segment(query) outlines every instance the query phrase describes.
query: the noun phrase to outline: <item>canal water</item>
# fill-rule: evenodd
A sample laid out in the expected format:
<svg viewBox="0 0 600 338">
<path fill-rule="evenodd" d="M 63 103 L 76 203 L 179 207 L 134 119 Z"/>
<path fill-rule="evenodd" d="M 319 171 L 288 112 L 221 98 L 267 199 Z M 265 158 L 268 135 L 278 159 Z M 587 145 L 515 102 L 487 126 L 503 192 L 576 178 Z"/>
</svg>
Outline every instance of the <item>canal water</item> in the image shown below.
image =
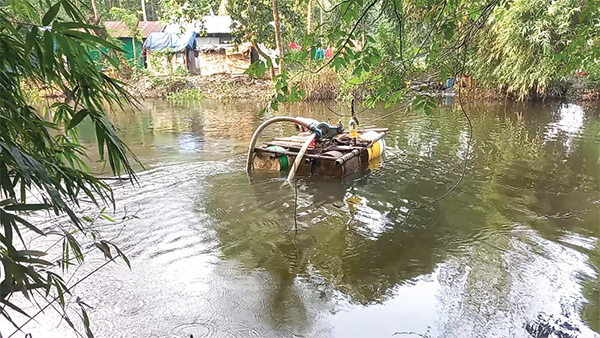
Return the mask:
<svg viewBox="0 0 600 338">
<path fill-rule="evenodd" d="M 345 180 L 301 179 L 295 188 L 281 188 L 281 179 L 270 176 L 248 177 L 244 171 L 247 144 L 257 126 L 273 115 L 256 116 L 261 104 L 254 102 L 223 103 L 208 101 L 175 104 L 162 101 L 145 101 L 140 112 L 114 112 L 112 117 L 121 135 L 145 168 L 138 167 L 139 184 L 113 182 L 117 210 L 108 212 L 118 222 L 101 225 L 100 230 L 129 254 L 131 271 L 121 261 L 103 268 L 78 285 L 72 294 L 85 300 L 96 337 L 390 337 L 580 337 L 600 337 L 600 140 L 600 109 L 571 104 L 465 103 L 473 125 L 472 142 L 466 120 L 457 103 L 447 99 L 429 116 L 421 112 L 390 108 L 362 111 L 358 116 L 361 126 L 388 127 L 386 156 L 369 172 Z M 76 337 L 66 322 L 50 310 L 24 329 L 35 337 Z M 338 120 L 323 104 L 289 107 L 276 114 Z M 102 257 L 91 256 L 82 268 L 71 272 L 71 284 L 104 262 Z M 432 205 L 416 208 L 446 193 L 459 179 L 468 153 L 464 179 L 451 194 Z M 288 127 L 272 126 L 265 136 L 284 136 L 294 131 Z M 92 141 L 93 131 L 85 123 L 81 129 L 82 139 Z M 343 114 L 350 112 L 346 107 L 332 105 L 331 109 Z M 93 170 L 101 172 L 108 170 L 94 161 Z M 91 161 L 96 160 L 94 147 L 90 145 Z"/>
</svg>

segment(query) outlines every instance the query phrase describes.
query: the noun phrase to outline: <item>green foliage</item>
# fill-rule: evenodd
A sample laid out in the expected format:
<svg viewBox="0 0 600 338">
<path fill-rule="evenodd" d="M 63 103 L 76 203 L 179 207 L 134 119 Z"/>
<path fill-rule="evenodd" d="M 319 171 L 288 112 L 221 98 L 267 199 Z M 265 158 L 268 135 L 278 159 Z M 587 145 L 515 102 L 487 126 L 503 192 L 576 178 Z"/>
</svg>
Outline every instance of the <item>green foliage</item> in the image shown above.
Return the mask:
<svg viewBox="0 0 600 338">
<path fill-rule="evenodd" d="M 113 201 L 110 187 L 90 173 L 85 162 L 84 147 L 79 143 L 77 127 L 82 120 L 88 119 L 94 127 L 99 154 L 102 161 L 107 161 L 114 175 L 126 174 L 133 180 L 135 176 L 128 159 L 129 152 L 116 133 L 106 114 L 106 105 L 121 107 L 136 103 L 122 83 L 101 72 L 89 52 L 96 49 L 115 66 L 119 66 L 104 50 L 121 50 L 92 32 L 99 27 L 87 25 L 83 16 L 71 0 L 61 0 L 53 4 L 13 0 L 8 7 L 0 7 L 0 115 L 0 256 L 3 280 L 0 284 L 0 300 L 5 306 L 0 312 L 10 322 L 10 311 L 26 313 L 8 299 L 16 292 L 31 300 L 36 290 L 43 290 L 46 298 L 54 294 L 62 306 L 66 305 L 64 295 L 70 291 L 60 276 L 51 271 L 56 267 L 66 269 L 75 262 L 83 261 L 85 254 L 76 236 L 85 236 L 104 248 L 103 252 L 109 257 L 113 249 L 122 257 L 120 250 L 102 239 L 75 211 L 84 198 L 97 205 Z M 66 96 L 64 101 L 56 101 L 45 111 L 39 111 L 29 105 L 24 86 L 48 86 Z M 33 234 L 50 237 L 57 235 L 63 246 L 62 257 L 56 261 L 44 260 L 45 248 L 30 248 L 24 241 Z M 30 222 L 29 213 L 44 210 L 67 217 L 68 221 L 54 226 L 42 226 Z M 32 194 L 38 198 L 31 201 Z"/>
<path fill-rule="evenodd" d="M 436 101 L 434 100 L 436 99 L 431 96 L 425 95 L 419 95 L 415 96 L 411 103 L 412 108 L 417 110 L 422 109 L 427 115 L 431 115 L 432 111 L 437 105 Z"/>
<path fill-rule="evenodd" d="M 173 92 L 169 92 L 167 95 L 167 100 L 176 102 L 179 101 L 196 100 L 200 100 L 203 98 L 203 94 L 201 90 L 198 88 L 187 88 L 189 89 L 184 89 L 179 91 Z"/>
<path fill-rule="evenodd" d="M 302 46 L 302 50 L 285 54 L 285 63 L 294 74 L 321 74 L 327 67 L 342 75 L 347 85 L 360 87 L 364 104 L 371 107 L 382 101 L 388 106 L 404 101 L 431 114 L 434 100 L 421 100 L 421 91 L 437 88 L 449 77 L 458 78 L 465 74 L 471 75 L 475 82 L 513 93 L 524 99 L 533 94 L 543 96 L 548 86 L 573 83 L 577 71 L 586 71 L 585 87 L 595 87 L 600 69 L 600 23 L 597 19 L 600 8 L 600 2 L 584 0 L 515 0 L 511 1 L 477 0 L 382 1 L 348 0 L 336 2 L 325 8 L 323 25 L 312 34 L 294 40 Z M 242 37 L 250 38 L 255 31 L 262 33 L 261 26 L 271 36 L 268 25 L 258 20 L 271 21 L 266 3 L 257 3 L 256 13 L 263 11 L 264 16 L 245 10 L 240 2 L 238 10 L 246 14 L 239 17 L 240 26 L 248 31 Z M 313 62 L 316 51 L 324 46 L 333 48 L 334 58 Z M 283 82 L 278 87 L 288 90 L 279 90 L 273 99 L 279 103 L 288 102 L 290 90 Z M 252 76 L 262 76 L 268 64 L 258 62 L 247 71 Z M 244 19 L 252 24 L 246 25 Z"/>
<path fill-rule="evenodd" d="M 107 0 L 101 1 L 97 0 L 98 13 L 101 21 L 114 19 L 110 13 L 111 8 L 118 7 L 133 13 L 141 13 L 142 9 L 140 0 Z M 159 20 L 163 17 L 162 6 L 163 0 L 145 0 L 148 20 Z M 74 0 L 74 3 L 78 9 L 82 12 L 83 17 L 91 18 L 93 14 L 92 1 L 88 0 Z"/>
<path fill-rule="evenodd" d="M 138 26 L 139 22 L 139 17 L 137 13 L 122 8 L 116 7 L 110 8 L 110 14 L 114 20 L 122 21 L 128 29 L 131 36 L 141 40 L 141 33 Z"/>
<path fill-rule="evenodd" d="M 141 42 L 142 38 L 141 33 L 138 26 L 139 22 L 138 14 L 132 12 L 128 10 L 116 7 L 112 7 L 110 11 L 112 17 L 117 20 L 123 21 L 128 28 L 129 34 L 132 38 L 132 42 L 133 62 L 129 62 L 132 68 L 134 77 L 138 77 L 137 72 L 139 68 L 139 55 L 137 55 L 137 46 L 136 48 L 137 40 Z"/>
<path fill-rule="evenodd" d="M 598 68 L 597 64 L 600 59 L 600 23 L 598 17 L 600 6 L 598 2 L 583 0 L 519 0 L 500 6 L 493 12 L 490 25 L 485 28 L 484 33 L 475 45 L 475 51 L 472 56 L 473 64 L 471 69 L 475 77 L 515 93 L 522 97 L 530 95 L 532 90 L 542 94 L 549 86 L 558 82 L 567 82 L 578 69 L 586 70 L 591 73 Z"/>
<path fill-rule="evenodd" d="M 239 43 L 250 41 L 258 44 L 262 44 L 268 48 L 275 49 L 275 33 L 273 22 L 272 0 L 228 0 L 228 13 L 233 20 L 232 29 L 232 33 L 234 36 L 234 42 Z M 300 41 L 306 33 L 305 29 L 306 25 L 306 11 L 307 5 L 306 1 L 300 0 L 288 0 L 284 1 L 278 1 L 278 5 L 280 17 L 282 39 L 284 48 L 291 41 Z"/>
<path fill-rule="evenodd" d="M 185 76 L 189 75 L 189 71 L 181 65 L 178 65 L 174 72 L 173 73 L 174 76 Z"/>
<path fill-rule="evenodd" d="M 33 104 L 38 103 L 40 102 L 42 98 L 42 94 L 39 88 L 27 84 L 23 84 L 22 86 L 23 96 L 28 103 Z"/>
<path fill-rule="evenodd" d="M 153 77 L 150 79 L 151 87 L 153 88 L 157 88 L 165 85 L 166 83 L 163 77 Z"/>
<path fill-rule="evenodd" d="M 273 17 L 270 0 L 252 0 L 248 1 L 236 0 L 230 0 L 228 10 L 234 22 L 232 26 L 234 37 L 234 42 L 238 43 L 242 43 L 246 41 L 250 41 L 258 43 L 262 43 L 269 48 L 275 48 L 275 37 L 274 28 L 271 24 Z"/>
<path fill-rule="evenodd" d="M 147 70 L 154 75 L 172 75 L 173 73 L 172 66 L 169 61 L 175 52 L 169 48 L 159 51 L 154 51 L 147 55 L 147 62 L 149 66 Z M 187 75 L 187 72 L 180 71 L 179 74 L 183 74 Z"/>
<path fill-rule="evenodd" d="M 163 20 L 169 22 L 178 22 L 182 23 L 187 22 L 191 22 L 195 20 L 200 20 L 202 16 L 207 15 L 212 12 L 215 13 L 218 11 L 219 1 L 213 0 L 190 0 L 186 1 L 178 0 L 161 0 L 162 18 Z"/>
</svg>

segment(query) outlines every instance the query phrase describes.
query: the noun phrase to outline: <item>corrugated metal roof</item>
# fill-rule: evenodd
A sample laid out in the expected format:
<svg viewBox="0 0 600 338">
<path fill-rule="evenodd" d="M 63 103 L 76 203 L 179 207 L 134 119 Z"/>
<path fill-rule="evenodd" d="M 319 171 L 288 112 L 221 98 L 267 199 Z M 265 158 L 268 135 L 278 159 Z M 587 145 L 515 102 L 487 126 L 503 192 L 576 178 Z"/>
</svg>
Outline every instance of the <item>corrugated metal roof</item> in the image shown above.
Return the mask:
<svg viewBox="0 0 600 338">
<path fill-rule="evenodd" d="M 145 21 L 143 22 L 139 22 L 138 26 L 142 33 L 142 38 L 147 38 L 148 35 L 153 32 L 162 32 L 165 26 L 162 22 L 158 21 Z"/>
<path fill-rule="evenodd" d="M 117 38 L 132 37 L 126 25 L 121 21 L 105 21 L 104 23 L 110 35 Z M 142 38 L 147 38 L 150 33 L 155 32 L 162 32 L 165 26 L 162 22 L 158 21 L 141 21 L 137 24 L 141 32 Z"/>
</svg>

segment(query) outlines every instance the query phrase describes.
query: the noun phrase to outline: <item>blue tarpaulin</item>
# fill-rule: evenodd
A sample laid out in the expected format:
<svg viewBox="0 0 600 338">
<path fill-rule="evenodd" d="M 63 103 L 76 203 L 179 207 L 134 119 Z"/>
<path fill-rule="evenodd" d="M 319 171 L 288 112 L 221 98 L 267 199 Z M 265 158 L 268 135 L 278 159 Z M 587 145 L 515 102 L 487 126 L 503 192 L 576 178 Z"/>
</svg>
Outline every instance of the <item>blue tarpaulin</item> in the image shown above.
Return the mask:
<svg viewBox="0 0 600 338">
<path fill-rule="evenodd" d="M 195 50 L 196 44 L 196 32 L 192 30 L 188 30 L 184 32 L 154 32 L 149 35 L 144 44 L 144 48 L 151 51 L 160 51 L 169 48 L 173 51 L 179 51 L 184 50 L 188 47 Z"/>
<path fill-rule="evenodd" d="M 148 50 L 153 51 L 158 51 L 162 50 L 166 48 L 171 48 L 172 40 L 172 34 L 163 32 L 154 32 L 150 33 L 144 43 L 143 47 Z"/>
<path fill-rule="evenodd" d="M 196 32 L 192 31 L 186 31 L 185 33 L 179 34 L 172 34 L 171 39 L 171 49 L 178 51 L 183 50 L 189 47 L 193 50 L 196 46 Z"/>
</svg>

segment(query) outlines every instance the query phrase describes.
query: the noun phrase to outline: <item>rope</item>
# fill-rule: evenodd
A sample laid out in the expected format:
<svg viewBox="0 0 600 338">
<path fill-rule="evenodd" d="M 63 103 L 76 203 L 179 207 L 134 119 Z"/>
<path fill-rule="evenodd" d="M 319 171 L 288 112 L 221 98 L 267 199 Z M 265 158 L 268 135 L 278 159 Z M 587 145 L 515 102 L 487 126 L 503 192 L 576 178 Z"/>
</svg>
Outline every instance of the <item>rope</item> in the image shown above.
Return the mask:
<svg viewBox="0 0 600 338">
<path fill-rule="evenodd" d="M 325 107 L 331 112 L 336 115 L 340 117 L 349 117 L 353 116 L 351 115 L 342 114 L 338 113 L 331 108 L 323 101 L 324 102 L 322 102 Z"/>
<path fill-rule="evenodd" d="M 351 117 L 356 116 L 363 113 L 364 112 L 370 108 L 368 107 L 364 108 L 364 109 L 357 113 L 354 112 L 354 99 L 352 99 L 351 107 L 352 111 L 351 115 L 341 114 L 335 111 L 327 105 L 325 101 L 322 102 L 325 107 L 331 112 L 336 115 L 340 117 Z"/>
<path fill-rule="evenodd" d="M 404 331 L 400 332 L 396 332 L 392 335 L 415 335 L 419 336 L 423 338 L 430 338 L 430 336 L 426 334 L 422 334 L 417 332 L 411 331 Z"/>
<path fill-rule="evenodd" d="M 298 196 L 297 187 L 297 183 L 298 179 L 296 178 L 294 181 L 294 191 L 295 195 L 294 200 L 294 223 L 294 229 L 297 233 L 298 228 L 297 219 L 297 202 Z"/>
</svg>

